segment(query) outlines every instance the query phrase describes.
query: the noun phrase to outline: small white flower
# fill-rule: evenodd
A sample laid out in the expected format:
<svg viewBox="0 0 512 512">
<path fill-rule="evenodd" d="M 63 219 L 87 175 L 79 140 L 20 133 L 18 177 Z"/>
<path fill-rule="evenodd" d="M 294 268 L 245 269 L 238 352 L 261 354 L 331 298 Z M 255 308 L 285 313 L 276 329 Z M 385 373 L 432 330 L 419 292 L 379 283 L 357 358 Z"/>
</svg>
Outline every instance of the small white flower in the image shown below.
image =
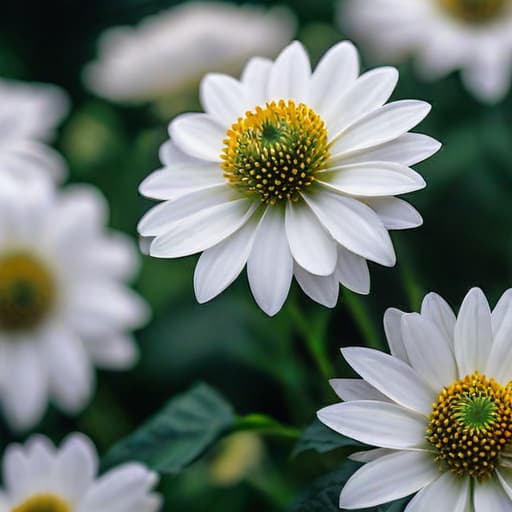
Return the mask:
<svg viewBox="0 0 512 512">
<path fill-rule="evenodd" d="M 69 413 L 78 412 L 87 402 L 94 387 L 94 365 L 116 369 L 128 368 L 137 360 L 135 341 L 126 333 L 144 323 L 148 313 L 146 304 L 125 285 L 137 269 L 138 261 L 136 250 L 129 239 L 122 234 L 105 231 L 107 208 L 101 195 L 92 187 L 72 186 L 57 194 L 50 185 L 26 187 L 10 180 L 0 190 L 0 399 L 7 420 L 16 429 L 26 429 L 37 423 L 45 411 L 49 397 L 53 399 L 60 408 Z"/>
<path fill-rule="evenodd" d="M 337 303 L 339 283 L 359 293 L 368 293 L 370 284 L 366 258 L 387 266 L 395 265 L 395 254 L 387 229 L 404 229 L 419 226 L 422 218 L 409 204 L 392 196 L 424 188 L 425 182 L 409 166 L 427 158 L 439 149 L 439 143 L 423 134 L 406 133 L 427 115 L 431 106 L 421 101 L 399 101 L 385 105 L 399 78 L 395 68 L 381 68 L 359 75 L 358 54 L 352 43 L 343 42 L 330 49 L 312 74 L 308 57 L 300 43 L 295 42 L 285 49 L 274 62 L 260 58 L 250 59 L 240 81 L 221 74 L 208 74 L 201 84 L 202 103 L 206 113 L 183 114 L 170 123 L 171 139 L 160 148 L 163 168 L 150 175 L 140 186 L 141 194 L 166 201 L 149 211 L 139 224 L 139 232 L 150 244 L 149 251 L 153 257 L 176 258 L 203 251 L 196 268 L 194 281 L 197 300 L 204 303 L 219 294 L 236 279 L 246 265 L 251 289 L 257 303 L 269 316 L 277 313 L 287 298 L 293 274 L 306 294 L 323 305 L 332 307 Z"/>
<path fill-rule="evenodd" d="M 69 102 L 67 95 L 56 86 L 45 84 L 27 83 L 10 80 L 0 79 L 0 181 L 7 176 L 16 178 L 25 183 L 44 174 L 49 176 L 55 180 L 63 180 L 66 170 L 65 163 L 57 152 L 45 144 L 53 137 L 56 126 L 68 112 Z"/>
<path fill-rule="evenodd" d="M 425 78 L 436 79 L 457 69 L 462 69 L 462 78 L 467 88 L 480 100 L 493 103 L 501 100 L 509 90 L 512 68 L 512 2 L 508 0 L 347 0 L 341 4 L 339 20 L 345 30 L 361 41 L 368 43 L 369 48 L 378 59 L 401 61 L 409 54 L 416 54 L 419 71 Z"/>
<path fill-rule="evenodd" d="M 369 348 L 354 347 L 342 349 L 343 357 L 363 379 L 336 379 L 331 381 L 332 388 L 345 402 L 322 409 L 318 414 L 321 421 L 337 432 L 378 448 L 353 455 L 355 460 L 367 463 L 352 476 L 341 493 L 340 508 L 351 509 L 371 507 L 417 493 L 406 507 L 406 512 L 434 511 L 473 512 L 512 511 L 512 349 L 512 289 L 505 291 L 492 313 L 482 290 L 474 288 L 466 295 L 457 317 L 442 298 L 432 293 L 426 296 L 419 314 L 388 309 L 384 317 L 384 326 L 392 356 Z"/>
<path fill-rule="evenodd" d="M 99 95 L 115 101 L 133 101 L 137 102 L 157 99 L 181 92 L 187 87 L 195 84 L 208 72 L 229 72 L 238 73 L 247 59 L 256 53 L 273 58 L 290 40 L 295 30 L 295 18 L 286 8 L 275 8 L 267 11 L 255 6 L 236 6 L 232 4 L 219 2 L 188 2 L 143 20 L 138 27 L 117 27 L 109 30 L 101 37 L 98 60 L 86 68 L 85 80 L 89 87 Z"/>
<path fill-rule="evenodd" d="M 3 459 L 3 488 L 0 494 L 0 512 L 157 512 L 161 506 L 161 497 L 152 491 L 158 482 L 158 476 L 139 463 L 127 463 L 119 466 L 98 477 L 98 456 L 95 448 L 88 438 L 80 434 L 73 434 L 66 439 L 58 449 L 44 436 L 33 436 L 24 445 L 12 444 L 8 446 Z"/>
</svg>

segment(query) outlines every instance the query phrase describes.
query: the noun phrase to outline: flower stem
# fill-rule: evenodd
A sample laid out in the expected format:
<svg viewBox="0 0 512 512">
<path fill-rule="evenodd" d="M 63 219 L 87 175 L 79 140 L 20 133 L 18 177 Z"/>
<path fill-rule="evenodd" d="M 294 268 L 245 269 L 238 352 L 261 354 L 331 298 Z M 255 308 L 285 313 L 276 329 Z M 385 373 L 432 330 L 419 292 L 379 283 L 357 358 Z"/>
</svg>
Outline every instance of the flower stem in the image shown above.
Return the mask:
<svg viewBox="0 0 512 512">
<path fill-rule="evenodd" d="M 238 432 L 243 431 L 249 431 L 271 436 L 286 438 L 291 440 L 295 440 L 299 438 L 302 432 L 298 429 L 294 427 L 280 423 L 279 421 L 265 414 L 252 413 L 247 415 L 238 417 L 232 431 Z"/>
<path fill-rule="evenodd" d="M 361 299 L 358 295 L 347 290 L 345 290 L 344 297 L 344 301 L 366 343 L 369 347 L 381 350 L 383 349 L 382 342 L 374 323 Z"/>
</svg>

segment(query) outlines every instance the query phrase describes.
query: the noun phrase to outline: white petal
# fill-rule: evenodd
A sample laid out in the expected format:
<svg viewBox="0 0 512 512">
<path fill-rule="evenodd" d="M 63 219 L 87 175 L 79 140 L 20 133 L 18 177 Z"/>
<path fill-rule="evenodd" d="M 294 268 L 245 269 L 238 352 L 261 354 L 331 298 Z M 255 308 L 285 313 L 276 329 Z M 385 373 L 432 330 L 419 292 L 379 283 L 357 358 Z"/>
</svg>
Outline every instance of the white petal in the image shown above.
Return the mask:
<svg viewBox="0 0 512 512">
<path fill-rule="evenodd" d="M 370 277 L 367 263 L 364 258 L 351 252 L 339 245 L 338 248 L 338 258 L 335 275 L 336 279 L 345 287 L 356 293 L 363 294 L 368 294 L 370 290 Z"/>
<path fill-rule="evenodd" d="M 504 98 L 509 90 L 511 77 L 510 68 L 507 55 L 503 62 L 489 64 L 485 63 L 472 65 L 463 69 L 462 76 L 465 85 L 477 98 L 484 102 L 492 104 L 499 102 Z"/>
<path fill-rule="evenodd" d="M 492 314 L 492 318 L 493 342 L 486 370 L 486 375 L 492 376 L 497 381 L 503 383 L 509 382 L 512 378 L 512 353 L 511 349 L 512 333 L 512 292 L 509 290 L 502 295 Z"/>
<path fill-rule="evenodd" d="M 407 451 L 387 455 L 365 465 L 351 477 L 341 492 L 340 501 L 340 508 L 356 509 L 371 507 L 398 499 L 409 495 L 428 485 L 439 477 L 439 472 L 431 454 L 424 452 L 411 452 Z"/>
<path fill-rule="evenodd" d="M 351 86 L 355 81 L 359 72 L 359 59 L 357 50 L 351 42 L 347 41 L 343 41 L 333 46 L 327 51 L 318 64 L 311 78 L 310 101 L 311 105 L 325 120 L 325 116 L 329 113 L 332 106 Z"/>
<path fill-rule="evenodd" d="M 247 108 L 247 99 L 245 95 L 245 90 L 241 83 L 229 76 L 215 73 L 210 73 L 202 80 L 200 90 L 201 103 L 205 111 L 227 129 L 232 126 L 236 122 L 238 118 L 243 116 Z"/>
<path fill-rule="evenodd" d="M 503 488 L 508 497 L 512 500 L 512 472 L 509 468 L 501 466 L 501 467 L 496 469 L 496 473 L 498 480 Z"/>
<path fill-rule="evenodd" d="M 255 57 L 250 59 L 243 71 L 241 78 L 241 82 L 245 86 L 247 97 L 253 100 L 253 104 L 250 108 L 252 109 L 257 106 L 261 106 L 265 104 L 268 99 L 267 92 L 267 86 L 269 77 L 272 67 L 272 61 L 259 57 Z"/>
<path fill-rule="evenodd" d="M 388 308 L 385 312 L 383 322 L 386 336 L 391 354 L 395 357 L 409 364 L 409 359 L 405 347 L 402 334 L 401 319 L 404 314 L 403 312 L 395 308 Z"/>
<path fill-rule="evenodd" d="M 169 129 L 170 136 L 179 149 L 189 155 L 199 159 L 215 162 L 221 162 L 221 154 L 223 146 L 223 142 L 226 137 L 226 131 L 223 126 L 207 114 L 195 113 L 188 113 L 176 117 L 171 123 Z"/>
<path fill-rule="evenodd" d="M 507 320 L 511 310 L 510 309 L 512 305 L 512 289 L 508 289 L 501 296 L 492 312 L 491 318 L 493 334 L 495 335 L 501 328 L 503 322 Z"/>
<path fill-rule="evenodd" d="M 366 400 L 389 401 L 389 398 L 376 389 L 363 379 L 332 379 L 328 382 L 337 395 L 345 402 L 357 400 Z"/>
<path fill-rule="evenodd" d="M 352 125 L 333 140 L 331 147 L 331 161 L 336 162 L 340 157 L 377 146 L 383 144 L 399 137 L 422 121 L 429 112 L 431 108 L 428 103 L 412 100 L 403 100 L 388 104 L 368 114 Z"/>
<path fill-rule="evenodd" d="M 441 143 L 426 135 L 415 133 L 405 133 L 396 139 L 378 146 L 356 153 L 350 155 L 340 161 L 340 165 L 355 163 L 378 161 L 386 161 L 399 163 L 403 165 L 410 166 L 414 165 L 428 158 L 437 152 L 441 147 Z"/>
<path fill-rule="evenodd" d="M 389 162 L 367 162 L 331 168 L 317 175 L 317 182 L 329 189 L 354 196 L 389 196 L 403 194 L 418 190 L 425 187 L 426 183 L 420 175 L 411 169 L 400 164 Z"/>
<path fill-rule="evenodd" d="M 473 496 L 474 512 L 510 512 L 512 505 L 512 500 L 507 495 L 500 484 L 494 479 L 490 479 L 480 483 L 476 481 L 474 484 Z"/>
<path fill-rule="evenodd" d="M 150 253 L 153 257 L 164 258 L 176 258 L 191 255 L 209 248 L 221 242 L 244 225 L 253 214 L 258 206 L 248 199 L 240 199 L 208 208 L 197 213 L 179 222 L 172 224 L 164 234 L 155 238 L 151 245 Z"/>
<path fill-rule="evenodd" d="M 373 210 L 359 201 L 330 192 L 325 191 L 316 196 L 303 196 L 323 225 L 330 233 L 336 241 L 352 252 L 365 258 L 387 266 L 393 266 L 396 261 L 394 250 L 388 233 Z"/>
<path fill-rule="evenodd" d="M 236 279 L 243 269 L 246 263 L 252 248 L 256 233 L 256 226 L 253 220 L 227 238 L 218 244 L 204 251 L 201 255 L 196 266 L 194 276 L 194 288 L 197 300 L 200 303 L 207 302 L 222 292 Z"/>
<path fill-rule="evenodd" d="M 168 140 L 161 145 L 159 152 L 159 158 L 162 164 L 170 167 L 175 166 L 188 165 L 194 163 L 202 163 L 202 161 L 196 159 L 180 150 L 173 141 Z"/>
<path fill-rule="evenodd" d="M 144 179 L 139 188 L 139 192 L 143 195 L 150 198 L 166 200 L 173 199 L 186 195 L 195 191 L 205 189 L 213 186 L 225 184 L 226 180 L 223 176 L 219 165 L 215 163 L 205 163 L 201 160 L 194 163 L 162 169 L 154 172 Z"/>
<path fill-rule="evenodd" d="M 156 236 L 165 232 L 168 227 L 172 224 L 182 220 L 212 206 L 220 205 L 237 198 L 227 186 L 223 185 L 207 189 L 193 192 L 182 197 L 162 203 L 154 207 L 146 213 L 139 223 L 138 228 L 139 233 L 143 236 Z"/>
<path fill-rule="evenodd" d="M 429 420 L 405 408 L 386 402 L 364 400 L 345 402 L 326 407 L 317 412 L 318 418 L 328 427 L 341 434 L 366 444 L 379 447 L 395 449 L 420 449 L 425 443 L 425 429 Z"/>
<path fill-rule="evenodd" d="M 470 478 L 458 478 L 450 472 L 446 472 L 429 485 L 425 487 L 417 494 L 413 498 L 406 507 L 405 512 L 428 512 L 432 511 L 441 512 L 466 512 L 471 497 L 470 492 Z"/>
<path fill-rule="evenodd" d="M 331 113 L 327 115 L 326 121 L 330 137 L 332 138 L 363 116 L 384 105 L 391 95 L 397 84 L 399 75 L 397 70 L 392 67 L 380 67 L 372 70 L 361 75 L 353 85 L 340 100 L 336 106 L 336 104 L 331 107 Z"/>
<path fill-rule="evenodd" d="M 454 332 L 456 320 L 456 317 L 453 311 L 449 305 L 440 295 L 430 292 L 424 298 L 421 307 L 421 315 L 436 325 L 445 337 L 447 344 L 453 347 L 454 343 Z"/>
<path fill-rule="evenodd" d="M 459 369 L 460 377 L 471 374 L 478 370 L 481 374 L 485 372 L 492 344 L 492 338 L 491 317 L 488 303 L 482 291 L 477 288 L 473 288 L 467 294 L 462 304 L 456 321 L 454 338 L 455 342 L 455 355 Z"/>
<path fill-rule="evenodd" d="M 265 212 L 260 222 L 252 250 L 247 263 L 247 272 L 251 291 L 259 307 L 270 316 L 275 315 L 281 308 L 285 301 L 289 291 L 293 274 L 293 260 L 286 235 L 283 213 L 278 207 L 268 207 Z"/>
<path fill-rule="evenodd" d="M 41 418 L 47 407 L 48 395 L 48 374 L 45 364 L 40 355 L 37 345 L 28 341 L 16 340 L 4 348 L 2 352 L 5 362 L 3 368 L 6 373 L 3 377 L 4 385 L 2 390 L 3 405 L 8 423 L 16 430 L 24 430 L 34 426 Z"/>
<path fill-rule="evenodd" d="M 366 381 L 382 393 L 397 403 L 424 415 L 429 416 L 436 396 L 412 368 L 401 360 L 377 350 L 359 347 L 349 347 L 342 349 L 343 356 L 351 367 Z"/>
<path fill-rule="evenodd" d="M 359 462 L 364 463 L 372 462 L 386 455 L 396 453 L 396 451 L 383 448 L 378 448 L 374 449 L 368 450 L 352 453 L 348 458 L 351 460 Z"/>
<path fill-rule="evenodd" d="M 94 387 L 94 375 L 90 361 L 82 342 L 70 330 L 54 328 L 47 332 L 42 340 L 46 361 L 50 375 L 51 392 L 60 407 L 69 413 L 74 414 L 81 410 L 89 399 Z"/>
<path fill-rule="evenodd" d="M 116 369 L 125 369 L 133 367 L 138 361 L 139 357 L 139 350 L 134 338 L 128 335 L 118 334 L 99 338 L 87 339 L 86 348 L 95 364 L 101 368 Z"/>
<path fill-rule="evenodd" d="M 316 302 L 328 308 L 334 308 L 337 303 L 339 294 L 339 282 L 334 273 L 328 276 L 319 276 L 312 274 L 296 264 L 294 266 L 294 275 L 303 292 Z"/>
<path fill-rule="evenodd" d="M 440 392 L 444 387 L 450 384 L 458 378 L 456 361 L 453 355 L 451 344 L 436 325 L 417 313 L 404 314 L 401 319 L 403 339 L 410 363 L 416 371 L 429 385 L 434 392 Z"/>
<path fill-rule="evenodd" d="M 276 60 L 272 68 L 269 79 L 268 88 L 268 95 L 270 100 L 293 100 L 297 102 L 303 102 L 307 104 L 309 90 L 308 89 L 311 73 L 309 58 L 301 43 L 295 41 L 282 51 Z"/>
<path fill-rule="evenodd" d="M 405 201 L 401 199 L 393 197 L 376 197 L 372 198 L 367 198 L 363 201 L 374 210 L 387 230 L 398 230 L 414 228 L 421 226 L 423 222 L 422 217 L 415 208 Z"/>
<path fill-rule="evenodd" d="M 298 205 L 288 200 L 286 207 L 285 221 L 286 233 L 292 255 L 296 262 L 303 268 L 309 272 L 316 275 L 328 276 L 334 272 L 337 260 L 337 245 L 333 238 L 326 232 L 316 216 L 307 205 L 303 203 Z"/>
</svg>

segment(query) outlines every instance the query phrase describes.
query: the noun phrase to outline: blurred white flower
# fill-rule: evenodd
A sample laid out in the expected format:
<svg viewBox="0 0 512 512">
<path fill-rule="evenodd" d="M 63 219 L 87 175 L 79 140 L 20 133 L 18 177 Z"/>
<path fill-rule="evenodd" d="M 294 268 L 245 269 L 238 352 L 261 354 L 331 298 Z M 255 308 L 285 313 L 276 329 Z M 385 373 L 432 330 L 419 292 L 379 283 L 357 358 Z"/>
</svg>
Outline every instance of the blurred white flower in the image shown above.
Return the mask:
<svg viewBox="0 0 512 512">
<path fill-rule="evenodd" d="M 203 251 L 195 271 L 195 292 L 199 302 L 209 301 L 232 283 L 247 264 L 249 283 L 256 302 L 269 316 L 277 313 L 285 301 L 294 275 L 305 293 L 323 305 L 332 307 L 337 303 L 339 283 L 359 293 L 368 293 L 370 284 L 366 258 L 387 266 L 395 265 L 395 254 L 387 229 L 404 229 L 419 226 L 422 218 L 409 204 L 392 196 L 424 188 L 425 182 L 409 166 L 427 158 L 439 149 L 440 144 L 427 136 L 408 132 L 428 114 L 431 105 L 418 101 L 399 101 L 385 105 L 399 78 L 395 68 L 381 68 L 359 75 L 358 54 L 352 43 L 343 42 L 330 49 L 313 73 L 303 46 L 296 42 L 284 50 L 275 62 L 259 58 L 250 59 L 240 82 L 226 75 L 210 74 L 201 83 L 201 99 L 206 113 L 183 114 L 170 124 L 171 140 L 162 146 L 161 157 L 164 167 L 147 178 L 140 187 L 142 195 L 166 201 L 149 211 L 139 224 L 139 232 L 150 245 L 150 255 L 161 258 L 176 258 Z"/>
<path fill-rule="evenodd" d="M 3 461 L 3 487 L 0 502 L 0 512 L 96 512 L 100 511 L 119 512 L 157 512 L 161 506 L 161 497 L 152 491 L 158 482 L 158 475 L 137 463 L 127 463 L 119 466 L 98 477 L 98 456 L 95 448 L 89 439 L 81 434 L 72 434 L 57 449 L 48 438 L 41 436 L 32 436 L 24 445 L 12 444 L 7 447 Z"/>
<path fill-rule="evenodd" d="M 368 49 L 380 60 L 402 61 L 408 54 L 415 54 L 419 72 L 427 79 L 437 79 L 457 69 L 462 69 L 462 78 L 467 88 L 480 100 L 493 103 L 502 99 L 509 90 L 512 68 L 512 2 L 508 0 L 346 0 L 341 3 L 339 19 L 343 29 L 356 39 L 368 44 Z"/>
<path fill-rule="evenodd" d="M 53 85 L 21 82 L 10 80 L 0 79 L 0 180 L 6 176 L 13 177 L 25 182 L 35 177 L 46 175 L 55 180 L 61 180 L 65 177 L 66 167 L 64 161 L 57 152 L 44 143 L 54 136 L 55 129 L 58 124 L 67 113 L 69 108 L 69 101 L 67 95 L 59 88 Z"/>
<path fill-rule="evenodd" d="M 457 317 L 441 297 L 432 293 L 425 296 L 420 314 L 389 309 L 383 318 L 391 356 L 373 349 L 354 347 L 342 349 L 343 357 L 363 379 L 336 379 L 331 381 L 332 387 L 344 402 L 327 407 L 317 413 L 320 420 L 335 431 L 377 448 L 352 455 L 353 460 L 367 463 L 350 478 L 341 493 L 340 508 L 357 509 L 371 507 L 417 493 L 405 508 L 406 512 L 421 512 L 429 510 L 489 512 L 512 510 L 512 353 L 512 289 L 505 292 L 492 312 L 482 291 L 475 287 L 465 297 Z"/>
<path fill-rule="evenodd" d="M 105 230 L 107 207 L 100 193 L 92 187 L 71 186 L 59 193 L 48 185 L 27 187 L 14 181 L 7 181 L 0 189 L 0 400 L 7 420 L 15 429 L 26 429 L 36 424 L 44 413 L 49 399 L 53 399 L 60 408 L 69 413 L 78 412 L 87 402 L 94 387 L 94 365 L 115 369 L 129 368 L 137 359 L 136 344 L 127 332 L 144 324 L 148 314 L 147 305 L 125 285 L 138 267 L 137 251 L 131 241 L 122 234 Z"/>
<path fill-rule="evenodd" d="M 219 2 L 188 2 L 143 20 L 138 27 L 119 27 L 108 30 L 100 40 L 98 60 L 87 67 L 84 74 L 87 85 L 99 95 L 115 101 L 143 101 L 156 99 L 181 92 L 188 86 L 196 87 L 197 82 L 208 72 L 226 72 L 239 73 L 246 60 L 254 54 L 273 57 L 290 41 L 295 30 L 295 19 L 291 12 L 284 8 L 263 9 L 256 6 L 236 6 L 232 4 Z"/>
</svg>

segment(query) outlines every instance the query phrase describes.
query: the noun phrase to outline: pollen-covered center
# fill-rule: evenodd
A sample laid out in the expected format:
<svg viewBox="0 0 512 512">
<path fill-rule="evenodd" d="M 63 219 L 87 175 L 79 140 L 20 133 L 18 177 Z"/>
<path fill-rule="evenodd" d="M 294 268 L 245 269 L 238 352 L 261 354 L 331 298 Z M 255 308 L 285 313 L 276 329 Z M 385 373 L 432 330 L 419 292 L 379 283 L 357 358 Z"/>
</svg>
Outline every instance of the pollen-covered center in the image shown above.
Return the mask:
<svg viewBox="0 0 512 512">
<path fill-rule="evenodd" d="M 438 0 L 443 8 L 451 14 L 458 18 L 470 23 L 477 23 L 489 21 L 497 18 L 504 12 L 509 0 Z"/>
<path fill-rule="evenodd" d="M 58 496 L 51 494 L 38 494 L 29 498 L 19 505 L 10 510 L 13 512 L 71 512 L 71 507 L 67 502 Z"/>
<path fill-rule="evenodd" d="M 46 316 L 53 306 L 55 297 L 55 285 L 53 277 L 46 266 L 38 259 L 28 253 L 16 252 L 0 256 L 0 330 L 15 331 L 30 329 L 36 327 Z"/>
<path fill-rule="evenodd" d="M 467 476 L 482 480 L 490 476 L 497 464 L 501 451 L 510 445 L 512 438 L 512 391 L 510 387 L 506 387 L 475 372 L 443 389 L 434 405 L 427 430 L 427 438 L 437 452 L 436 460 L 443 469 L 449 470 L 459 476 Z"/>
<path fill-rule="evenodd" d="M 313 110 L 303 103 L 297 105 L 293 100 L 267 103 L 264 108 L 258 107 L 253 111 L 249 111 L 228 130 L 223 151 L 221 156 L 224 175 L 230 184 L 246 195 L 256 198 L 266 204 L 275 204 L 286 200 L 297 201 L 300 197 L 300 192 L 312 185 L 315 179 L 315 174 L 324 167 L 329 155 L 327 130 L 321 117 Z"/>
</svg>

